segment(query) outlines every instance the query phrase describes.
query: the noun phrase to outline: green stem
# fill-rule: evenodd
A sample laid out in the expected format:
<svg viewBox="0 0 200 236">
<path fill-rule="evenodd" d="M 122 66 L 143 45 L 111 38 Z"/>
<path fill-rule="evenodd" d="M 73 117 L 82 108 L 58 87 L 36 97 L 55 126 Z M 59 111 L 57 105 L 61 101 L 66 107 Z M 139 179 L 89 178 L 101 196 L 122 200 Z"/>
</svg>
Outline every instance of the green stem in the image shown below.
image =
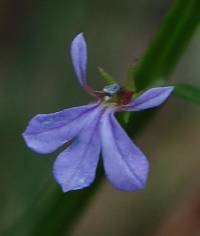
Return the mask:
<svg viewBox="0 0 200 236">
<path fill-rule="evenodd" d="M 172 71 L 175 67 L 184 52 L 190 41 L 196 29 L 200 22 L 200 0 L 176 0 L 165 18 L 160 30 L 149 48 L 146 53 L 138 67 L 133 76 L 135 78 L 137 90 L 142 90 L 158 81 L 162 78 L 166 78 Z"/>
</svg>

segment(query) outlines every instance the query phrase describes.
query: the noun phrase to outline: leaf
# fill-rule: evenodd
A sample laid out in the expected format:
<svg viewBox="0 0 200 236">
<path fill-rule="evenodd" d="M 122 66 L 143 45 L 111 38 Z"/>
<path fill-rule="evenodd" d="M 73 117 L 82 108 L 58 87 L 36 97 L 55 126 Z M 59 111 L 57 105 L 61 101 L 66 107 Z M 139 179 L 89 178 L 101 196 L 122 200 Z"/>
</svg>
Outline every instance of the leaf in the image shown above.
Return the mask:
<svg viewBox="0 0 200 236">
<path fill-rule="evenodd" d="M 200 104 L 200 87 L 195 86 L 190 84 L 176 84 L 175 86 L 174 95 L 178 97 L 182 98 L 188 101 L 198 104 Z"/>
<path fill-rule="evenodd" d="M 156 80 L 160 78 L 167 78 L 172 71 L 175 67 L 184 52 L 200 22 L 200 0 L 176 0 L 172 6 L 171 9 L 165 18 L 160 30 L 151 44 L 142 60 L 133 76 L 135 80 L 137 89 L 139 91 L 151 85 L 153 85 Z"/>
</svg>

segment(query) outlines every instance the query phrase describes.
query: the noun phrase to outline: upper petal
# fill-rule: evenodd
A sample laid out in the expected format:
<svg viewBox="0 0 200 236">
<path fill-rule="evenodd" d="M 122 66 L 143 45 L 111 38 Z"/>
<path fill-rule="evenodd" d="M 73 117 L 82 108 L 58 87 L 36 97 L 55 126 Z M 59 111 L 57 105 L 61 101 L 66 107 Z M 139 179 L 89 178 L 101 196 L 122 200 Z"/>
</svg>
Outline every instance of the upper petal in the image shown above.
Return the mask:
<svg viewBox="0 0 200 236">
<path fill-rule="evenodd" d="M 39 114 L 32 118 L 28 125 L 28 126 L 23 134 L 23 137 L 28 147 L 39 153 L 49 153 L 55 150 L 62 145 L 77 135 L 80 131 L 85 126 L 88 121 L 88 119 L 92 119 L 98 111 L 98 104 L 91 104 L 93 105 L 88 105 L 66 109 L 62 111 L 54 113 L 48 114 Z"/>
<path fill-rule="evenodd" d="M 124 106 L 125 110 L 130 111 L 138 111 L 154 107 L 156 107 L 163 103 L 169 96 L 172 92 L 174 88 L 173 86 L 169 86 L 167 87 L 158 87 L 150 89 L 146 91 L 141 95 L 133 100 L 131 103 L 126 106 Z"/>
<path fill-rule="evenodd" d="M 106 113 L 102 118 L 100 131 L 101 133 L 101 138 L 103 158 L 105 171 L 108 178 L 112 185 L 118 189 L 124 191 L 135 191 L 144 188 L 148 177 L 149 165 L 147 159 L 137 146 L 132 142 L 125 132 L 121 127 L 115 118 L 113 114 Z"/>
<path fill-rule="evenodd" d="M 77 35 L 72 42 L 71 47 L 71 53 L 72 63 L 74 67 L 75 72 L 79 81 L 82 86 L 90 95 L 100 98 L 103 96 L 104 96 L 104 92 L 95 90 L 87 84 L 86 76 L 87 64 L 87 45 L 83 35 L 83 33 L 81 33 Z"/>
<path fill-rule="evenodd" d="M 95 118 L 91 120 L 85 128 L 81 132 L 72 144 L 64 151 L 59 155 L 54 163 L 53 173 L 56 180 L 61 186 L 63 191 L 65 192 L 77 189 L 81 189 L 90 185 L 93 181 L 95 177 L 96 169 L 99 158 L 100 151 L 99 126 L 99 121 L 102 111 L 99 110 L 99 112 Z"/>
<path fill-rule="evenodd" d="M 78 79 L 80 83 L 83 87 L 85 87 L 87 83 L 86 82 L 86 76 L 87 58 L 87 45 L 84 38 L 83 33 L 81 33 L 77 35 L 72 42 L 71 47 L 71 56 L 73 65 Z"/>
</svg>

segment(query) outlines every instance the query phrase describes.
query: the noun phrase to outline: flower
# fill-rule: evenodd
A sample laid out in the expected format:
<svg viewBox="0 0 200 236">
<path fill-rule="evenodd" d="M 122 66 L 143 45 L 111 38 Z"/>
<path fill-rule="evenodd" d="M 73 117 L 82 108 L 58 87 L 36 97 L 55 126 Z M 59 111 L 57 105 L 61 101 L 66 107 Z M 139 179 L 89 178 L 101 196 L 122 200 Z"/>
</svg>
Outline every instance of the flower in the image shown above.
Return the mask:
<svg viewBox="0 0 200 236">
<path fill-rule="evenodd" d="M 54 163 L 53 172 L 55 179 L 62 188 L 64 192 L 88 187 L 94 180 L 97 166 L 99 160 L 100 152 L 102 152 L 104 167 L 107 178 L 114 187 L 122 191 L 135 191 L 144 188 L 148 177 L 149 168 L 149 164 L 145 156 L 139 148 L 135 145 L 122 128 L 114 116 L 114 112 L 127 111 L 138 111 L 158 106 L 166 100 L 173 90 L 173 86 L 152 88 L 148 90 L 141 95 L 132 99 L 133 92 L 117 84 L 111 84 L 104 87 L 102 91 L 95 91 L 87 84 L 86 77 L 87 55 L 87 46 L 82 33 L 80 33 L 74 39 L 71 46 L 71 52 L 72 62 L 78 79 L 83 88 L 90 94 L 97 98 L 97 102 L 92 104 L 66 109 L 59 112 L 48 114 L 39 114 L 32 118 L 23 134 L 23 137 L 28 147 L 39 153 L 45 154 L 53 152 L 67 142 L 72 141 L 69 147 L 59 154 Z"/>
</svg>

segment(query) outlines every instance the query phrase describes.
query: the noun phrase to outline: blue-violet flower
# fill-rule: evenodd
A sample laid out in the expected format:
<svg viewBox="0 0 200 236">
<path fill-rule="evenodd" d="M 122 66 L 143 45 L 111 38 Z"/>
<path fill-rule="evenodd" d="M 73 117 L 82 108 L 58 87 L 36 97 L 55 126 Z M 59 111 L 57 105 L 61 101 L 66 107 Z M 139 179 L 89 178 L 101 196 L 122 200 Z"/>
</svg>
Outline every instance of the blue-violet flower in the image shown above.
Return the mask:
<svg viewBox="0 0 200 236">
<path fill-rule="evenodd" d="M 147 180 L 149 169 L 149 164 L 145 156 L 142 152 L 131 140 L 115 118 L 114 113 L 122 111 L 138 111 L 158 106 L 166 100 L 173 90 L 173 86 L 152 88 L 144 92 L 142 95 L 134 97 L 133 92 L 117 84 L 108 85 L 101 91 L 95 91 L 86 83 L 87 50 L 87 46 L 82 33 L 80 33 L 74 39 L 71 46 L 71 52 L 72 62 L 78 79 L 83 88 L 90 94 L 97 98 L 97 102 L 92 104 L 66 109 L 56 113 L 36 115 L 29 123 L 27 128 L 23 134 L 23 137 L 28 147 L 39 153 L 45 154 L 53 152 L 67 142 L 72 141 L 69 147 L 60 154 L 54 162 L 53 173 L 55 179 L 61 186 L 64 192 L 88 187 L 94 180 L 97 166 L 99 160 L 100 152 L 102 152 L 104 167 L 106 175 L 111 184 L 116 188 L 123 191 L 135 191 L 144 188 Z"/>
</svg>

